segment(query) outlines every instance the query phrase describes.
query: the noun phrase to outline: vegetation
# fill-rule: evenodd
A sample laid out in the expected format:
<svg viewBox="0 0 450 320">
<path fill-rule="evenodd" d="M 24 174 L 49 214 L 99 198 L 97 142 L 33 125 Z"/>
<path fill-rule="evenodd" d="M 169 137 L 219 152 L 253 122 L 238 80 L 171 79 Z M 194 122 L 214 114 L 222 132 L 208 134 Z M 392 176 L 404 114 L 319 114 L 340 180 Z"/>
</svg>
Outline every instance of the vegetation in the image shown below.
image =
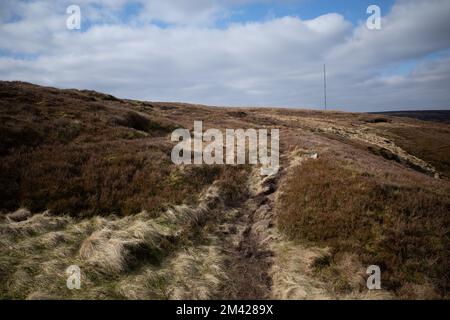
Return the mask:
<svg viewBox="0 0 450 320">
<path fill-rule="evenodd" d="M 1 84 L 0 89 L 0 132 L 2 137 L 0 141 L 0 154 L 2 158 L 0 165 L 0 210 L 13 211 L 20 207 L 27 207 L 33 212 L 41 212 L 48 209 L 55 214 L 69 214 L 82 217 L 97 215 L 129 215 L 145 210 L 156 215 L 168 204 L 192 203 L 199 192 L 219 177 L 222 167 L 194 167 L 182 170 L 170 161 L 171 145 L 160 141 L 160 137 L 168 135 L 177 125 L 162 118 L 155 113 L 144 114 L 131 110 L 135 106 L 126 104 L 119 108 L 114 108 L 108 104 L 98 104 L 101 94 L 73 91 L 52 93 L 38 90 L 33 87 L 27 87 L 23 95 L 16 86 Z M 106 102 L 117 101 L 108 96 L 104 96 Z"/>
<path fill-rule="evenodd" d="M 382 268 L 382 286 L 388 293 L 381 297 L 421 298 L 449 298 L 450 238 L 450 187 L 449 128 L 447 124 L 377 115 L 305 110 L 212 108 L 207 106 L 125 100 L 93 91 L 61 90 L 17 82 L 0 82 L 0 299 L 62 298 L 67 299 L 200 299 L 233 297 L 318 298 L 364 298 L 368 294 L 365 285 L 367 265 L 377 264 Z M 173 144 L 170 140 L 171 131 L 180 127 L 191 129 L 195 120 L 203 120 L 205 128 L 280 128 L 280 174 L 263 179 L 258 169 L 245 166 L 205 165 L 175 166 L 170 159 Z M 74 264 L 82 268 L 82 291 L 66 289 L 66 268 Z"/>
<path fill-rule="evenodd" d="M 358 261 L 364 265 L 379 265 L 382 269 L 382 279 L 384 287 L 395 292 L 401 297 L 412 298 L 422 290 L 422 297 L 433 298 L 439 296 L 448 297 L 449 284 L 448 273 L 450 244 L 448 234 L 450 203 L 449 192 L 435 192 L 411 185 L 398 185 L 357 170 L 338 160 L 324 156 L 315 161 L 310 160 L 295 168 L 285 185 L 279 203 L 279 227 L 292 239 L 325 245 L 331 247 L 331 254 L 316 261 L 316 271 L 325 279 L 333 284 L 334 290 L 341 292 L 348 292 L 358 287 L 362 290 L 366 282 L 353 280 L 355 274 L 348 276 L 349 257 L 356 255 Z M 357 274 L 364 273 L 364 270 L 356 270 Z"/>
<path fill-rule="evenodd" d="M 431 124 L 420 128 L 419 134 L 416 127 L 405 126 L 393 128 L 385 128 L 384 135 L 391 138 L 401 147 L 408 152 L 418 157 L 427 161 L 436 167 L 436 168 L 440 173 L 450 179 L 450 130 L 447 125 L 435 124 Z"/>
</svg>

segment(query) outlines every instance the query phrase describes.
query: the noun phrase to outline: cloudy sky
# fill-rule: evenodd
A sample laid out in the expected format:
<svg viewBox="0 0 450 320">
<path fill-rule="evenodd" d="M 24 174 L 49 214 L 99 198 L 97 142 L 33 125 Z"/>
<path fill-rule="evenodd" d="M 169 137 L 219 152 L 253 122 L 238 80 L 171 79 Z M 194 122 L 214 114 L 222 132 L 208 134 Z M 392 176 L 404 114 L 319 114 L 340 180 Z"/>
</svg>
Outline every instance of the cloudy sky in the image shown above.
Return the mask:
<svg viewBox="0 0 450 320">
<path fill-rule="evenodd" d="M 334 109 L 356 111 L 368 111 L 422 109 L 450 109 L 450 0 L 176 0 L 99 0 L 55 0 L 0 0 L 0 80 L 18 80 L 64 88 L 92 89 L 113 94 L 119 97 L 158 101 L 179 101 L 218 105 L 253 106 L 272 106 L 323 108 L 323 63 L 328 67 L 328 106 Z M 381 7 L 382 21 L 381 30 L 369 30 L 366 25 L 367 8 L 371 3 Z M 81 30 L 70 30 L 66 27 L 67 7 L 74 4 L 81 8 Z"/>
</svg>

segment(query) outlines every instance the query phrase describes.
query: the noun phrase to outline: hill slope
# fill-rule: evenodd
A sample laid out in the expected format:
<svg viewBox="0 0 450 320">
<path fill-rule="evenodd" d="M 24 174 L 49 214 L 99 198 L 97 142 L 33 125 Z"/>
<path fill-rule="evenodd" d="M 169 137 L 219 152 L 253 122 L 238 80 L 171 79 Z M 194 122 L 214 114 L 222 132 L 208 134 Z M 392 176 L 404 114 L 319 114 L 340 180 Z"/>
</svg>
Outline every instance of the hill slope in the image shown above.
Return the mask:
<svg viewBox="0 0 450 320">
<path fill-rule="evenodd" d="M 0 82 L 0 298 L 133 299 L 265 298 L 286 299 L 319 298 L 448 298 L 450 183 L 450 128 L 448 124 L 377 115 L 303 110 L 211 107 L 195 105 L 124 100 L 92 91 L 60 90 L 16 82 Z M 192 128 L 196 120 L 202 120 L 205 128 L 280 128 L 281 171 L 274 176 L 260 177 L 257 168 L 247 165 L 236 166 L 210 165 L 177 166 L 172 163 L 170 134 L 176 128 Z M 382 268 L 382 292 L 370 292 L 365 288 L 366 267 L 374 264 Z M 82 271 L 82 290 L 67 290 L 65 269 L 71 265 L 79 265 Z"/>
</svg>

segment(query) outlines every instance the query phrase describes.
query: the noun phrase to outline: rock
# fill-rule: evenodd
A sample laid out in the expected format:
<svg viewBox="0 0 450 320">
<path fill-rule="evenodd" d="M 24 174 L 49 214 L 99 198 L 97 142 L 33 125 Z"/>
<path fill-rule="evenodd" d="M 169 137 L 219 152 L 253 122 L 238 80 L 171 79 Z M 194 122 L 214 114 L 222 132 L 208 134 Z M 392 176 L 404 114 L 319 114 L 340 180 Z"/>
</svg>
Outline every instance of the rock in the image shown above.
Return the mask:
<svg viewBox="0 0 450 320">
<path fill-rule="evenodd" d="M 17 222 L 23 221 L 28 219 L 32 215 L 30 211 L 24 208 L 21 208 L 19 209 L 13 213 L 8 214 L 7 217 L 11 220 Z"/>
</svg>

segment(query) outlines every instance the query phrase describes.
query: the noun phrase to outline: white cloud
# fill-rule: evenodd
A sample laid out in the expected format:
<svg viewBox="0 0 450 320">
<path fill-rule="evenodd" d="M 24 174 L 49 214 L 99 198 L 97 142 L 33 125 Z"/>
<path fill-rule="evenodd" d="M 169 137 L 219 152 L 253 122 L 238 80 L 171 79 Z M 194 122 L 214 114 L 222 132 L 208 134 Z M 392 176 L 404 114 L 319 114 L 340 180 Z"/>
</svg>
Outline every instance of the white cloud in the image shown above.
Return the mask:
<svg viewBox="0 0 450 320">
<path fill-rule="evenodd" d="M 47 1 L 21 3 L 16 6 L 8 1 L 8 12 L 21 12 L 21 20 L 5 23 L 7 14 L 0 14 L 1 49 L 17 53 L 37 54 L 37 58 L 26 60 L 17 55 L 0 57 L 0 78 L 4 80 L 21 80 L 61 87 L 77 87 L 109 92 L 124 97 L 155 100 L 196 102 L 223 105 L 264 105 L 318 107 L 322 106 L 322 64 L 327 62 L 329 73 L 329 94 L 331 107 L 353 110 L 420 108 L 447 108 L 450 79 L 448 53 L 430 60 L 426 56 L 450 48 L 448 13 L 450 9 L 450 1 L 401 0 L 383 20 L 383 30 L 369 31 L 363 25 L 354 27 L 339 14 L 332 13 L 309 20 L 301 20 L 296 17 L 285 17 L 244 24 L 233 24 L 225 28 L 215 28 L 213 24 L 218 15 L 226 14 L 231 2 L 197 0 L 188 2 L 179 0 L 163 1 L 148 1 L 142 15 L 151 7 L 149 21 L 155 19 L 174 24 L 166 29 L 150 24 L 126 25 L 115 21 L 114 15 L 125 5 L 126 0 L 102 1 L 102 12 L 97 12 L 91 1 L 83 0 L 92 20 L 107 16 L 111 17 L 109 24 L 95 25 L 83 33 L 65 30 L 65 3 L 56 8 Z M 398 75 L 383 76 L 382 71 L 410 59 L 425 59 L 413 71 Z M 233 0 L 233 5 L 252 0 Z"/>
</svg>

